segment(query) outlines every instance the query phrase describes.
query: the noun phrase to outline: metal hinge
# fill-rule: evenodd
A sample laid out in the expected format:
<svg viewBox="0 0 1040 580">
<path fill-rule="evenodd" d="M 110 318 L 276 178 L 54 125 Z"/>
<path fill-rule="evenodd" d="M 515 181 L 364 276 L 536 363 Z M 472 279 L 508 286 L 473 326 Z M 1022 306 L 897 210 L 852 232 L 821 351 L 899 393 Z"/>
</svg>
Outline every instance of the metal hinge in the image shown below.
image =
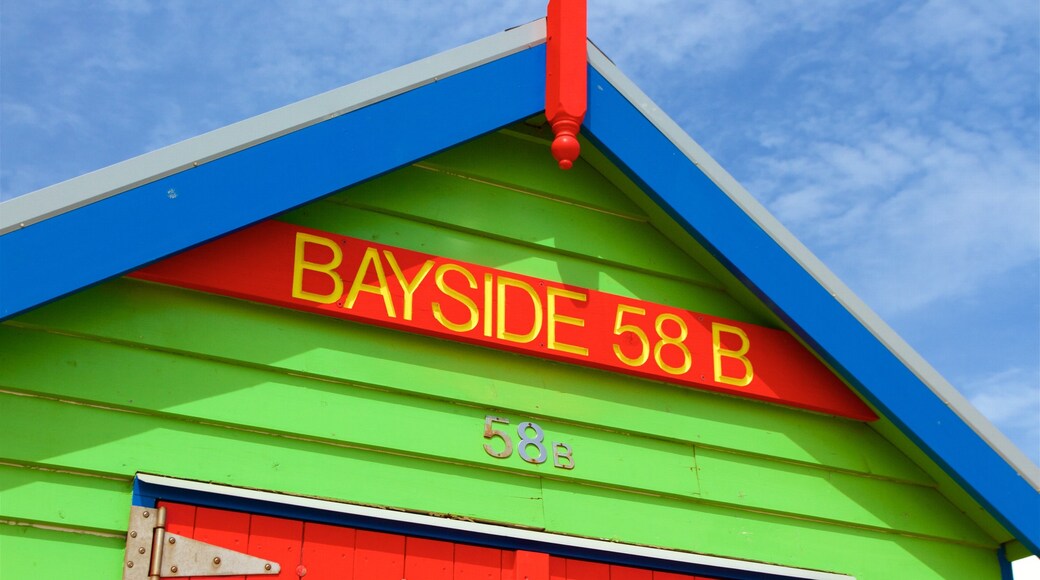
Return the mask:
<svg viewBox="0 0 1040 580">
<path fill-rule="evenodd" d="M 166 508 L 146 508 L 132 506 L 129 521 L 123 580 L 156 580 L 169 577 L 249 575 L 275 575 L 281 571 L 278 563 L 240 553 L 175 534 L 166 531 Z"/>
</svg>

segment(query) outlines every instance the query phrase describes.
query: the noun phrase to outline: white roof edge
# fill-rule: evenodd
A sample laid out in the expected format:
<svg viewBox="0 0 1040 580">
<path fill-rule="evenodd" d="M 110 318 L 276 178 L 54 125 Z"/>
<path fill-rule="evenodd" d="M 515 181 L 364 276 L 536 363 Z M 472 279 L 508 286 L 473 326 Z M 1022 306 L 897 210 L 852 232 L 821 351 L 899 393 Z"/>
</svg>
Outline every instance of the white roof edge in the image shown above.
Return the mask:
<svg viewBox="0 0 1040 580">
<path fill-rule="evenodd" d="M 693 163 L 820 284 L 936 395 L 948 406 L 993 449 L 1036 489 L 1040 492 L 1040 469 L 919 354 L 908 344 L 789 231 L 735 179 L 610 61 L 596 46 L 588 42 L 589 63 L 625 97 Z"/>
<path fill-rule="evenodd" d="M 544 18 L 297 102 L 92 172 L 0 203 L 0 235 L 129 190 L 142 185 L 386 99 L 543 43 L 546 36 Z"/>
</svg>

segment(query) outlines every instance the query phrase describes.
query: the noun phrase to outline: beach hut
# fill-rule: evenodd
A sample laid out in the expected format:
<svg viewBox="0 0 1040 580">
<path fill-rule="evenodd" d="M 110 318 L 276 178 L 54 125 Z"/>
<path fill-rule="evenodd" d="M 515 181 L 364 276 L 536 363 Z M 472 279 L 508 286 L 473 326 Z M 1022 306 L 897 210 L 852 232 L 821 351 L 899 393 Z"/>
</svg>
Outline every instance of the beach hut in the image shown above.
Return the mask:
<svg viewBox="0 0 1040 580">
<path fill-rule="evenodd" d="M 1038 470 L 582 35 L 580 73 L 572 73 L 573 51 L 541 20 L 0 204 L 0 576 L 6 579 L 196 577 L 408 579 L 947 578 L 1009 578 L 1009 561 L 1037 553 L 1040 534 Z M 581 76 L 577 113 L 566 94 L 562 127 L 550 94 Z"/>
</svg>

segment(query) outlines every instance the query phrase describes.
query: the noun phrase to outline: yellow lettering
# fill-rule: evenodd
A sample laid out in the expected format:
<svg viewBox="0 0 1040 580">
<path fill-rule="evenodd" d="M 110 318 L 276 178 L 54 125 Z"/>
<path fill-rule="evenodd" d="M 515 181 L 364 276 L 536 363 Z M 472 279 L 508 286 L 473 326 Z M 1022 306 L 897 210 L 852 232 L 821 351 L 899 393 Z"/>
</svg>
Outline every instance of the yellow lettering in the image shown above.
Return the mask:
<svg viewBox="0 0 1040 580">
<path fill-rule="evenodd" d="M 434 266 L 434 260 L 427 260 L 420 268 L 418 272 L 413 279 L 409 282 L 400 268 L 393 254 L 388 250 L 384 250 L 383 253 L 395 276 L 402 289 L 404 297 L 403 312 L 403 320 L 412 320 L 413 312 L 413 296 L 415 291 Z"/>
<path fill-rule="evenodd" d="M 439 302 L 433 302 L 432 307 L 433 315 L 438 322 L 447 329 L 457 332 L 466 332 L 476 327 L 479 319 L 479 312 L 473 300 L 464 294 L 447 285 L 445 278 L 445 273 L 451 271 L 459 272 L 465 277 L 471 289 L 477 289 L 476 281 L 471 273 L 463 267 L 449 263 L 439 267 L 435 274 L 435 284 L 447 296 L 453 298 L 466 306 L 470 313 L 470 318 L 464 323 L 455 323 L 447 319 L 443 312 Z"/>
<path fill-rule="evenodd" d="M 343 256 L 342 251 L 334 241 L 321 237 L 297 231 L 295 243 L 295 251 L 292 290 L 292 297 L 311 301 L 323 304 L 329 304 L 338 300 L 343 290 L 343 281 L 335 269 L 341 264 Z M 320 294 L 303 290 L 303 274 L 305 270 L 322 273 L 328 276 L 333 282 L 333 290 L 328 294 Z M 305 250 L 308 243 L 324 246 L 332 250 L 332 260 L 325 264 L 310 262 L 305 259 Z"/>
<path fill-rule="evenodd" d="M 659 368 L 670 374 L 677 375 L 684 374 L 689 371 L 692 365 L 692 355 L 684 343 L 688 335 L 688 327 L 683 319 L 673 314 L 663 313 L 655 320 L 655 329 L 659 338 L 654 347 L 654 358 Z M 663 348 L 669 345 L 675 346 L 682 353 L 683 361 L 679 367 L 673 367 L 665 363 L 662 354 Z M 673 321 L 678 327 L 679 331 L 677 336 L 670 336 L 665 334 L 664 321 Z"/>
<path fill-rule="evenodd" d="M 547 336 L 547 348 L 584 356 L 588 356 L 588 348 L 564 343 L 556 341 L 556 323 L 565 324 L 581 327 L 585 327 L 585 321 L 582 319 L 558 314 L 556 310 L 556 298 L 559 296 L 573 300 L 584 302 L 588 299 L 587 294 L 550 286 L 547 289 L 547 317 L 548 321 Z"/>
<path fill-rule="evenodd" d="M 719 323 L 712 323 L 712 336 L 714 371 L 715 382 L 741 387 L 749 385 L 753 379 L 753 368 L 750 360 L 745 356 L 750 348 L 750 342 L 746 334 L 742 329 L 732 326 Z M 735 359 L 741 362 L 745 370 L 743 377 L 733 377 L 725 376 L 722 371 L 722 357 Z M 721 345 L 721 336 L 723 332 L 738 336 L 741 340 L 741 346 L 736 350 L 723 349 Z"/>
<path fill-rule="evenodd" d="M 530 285 L 522 281 L 503 276 L 499 276 L 497 280 L 497 328 L 496 337 L 503 340 L 520 343 L 525 343 L 533 341 L 541 330 L 543 315 L 541 303 L 537 294 Z M 523 290 L 530 298 L 534 307 L 534 314 L 531 326 L 528 332 L 521 334 L 511 333 L 506 330 L 506 287 L 513 287 Z"/>
<path fill-rule="evenodd" d="M 489 273 L 485 273 L 484 278 L 484 318 L 483 333 L 485 337 L 492 337 L 492 306 L 493 284 L 493 276 Z"/>
<path fill-rule="evenodd" d="M 377 249 L 370 246 L 366 251 L 357 272 L 343 307 L 349 310 L 353 308 L 359 293 L 363 291 L 383 296 L 387 315 L 392 318 L 396 318 L 396 312 L 379 255 Z M 378 285 L 364 283 L 368 269 L 372 265 L 377 277 Z"/>
<path fill-rule="evenodd" d="M 643 317 L 646 313 L 645 309 L 625 304 L 618 304 L 615 321 L 614 332 L 616 336 L 632 333 L 638 341 L 641 348 L 640 353 L 637 357 L 631 358 L 624 354 L 620 343 L 614 343 L 613 348 L 614 352 L 619 361 L 629 366 L 640 367 L 648 361 L 650 353 L 650 342 L 645 332 L 638 325 L 630 324 L 622 324 L 625 313 Z M 628 343 L 634 342 L 630 339 L 622 341 Z"/>
</svg>

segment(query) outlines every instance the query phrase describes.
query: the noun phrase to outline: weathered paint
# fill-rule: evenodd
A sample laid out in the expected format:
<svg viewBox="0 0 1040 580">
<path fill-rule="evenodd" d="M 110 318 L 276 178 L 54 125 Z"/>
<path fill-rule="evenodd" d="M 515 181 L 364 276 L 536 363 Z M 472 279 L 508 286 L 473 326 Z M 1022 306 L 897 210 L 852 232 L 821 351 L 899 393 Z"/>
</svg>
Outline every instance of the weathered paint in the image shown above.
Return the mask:
<svg viewBox="0 0 1040 580">
<path fill-rule="evenodd" d="M 3 524 L 5 557 L 0 576 L 42 566 L 44 575 L 67 570 L 35 538 L 68 538 L 99 564 L 78 577 L 113 578 L 118 570 L 125 513 L 113 514 L 137 471 L 537 528 L 557 532 L 846 573 L 861 578 L 998 578 L 997 542 L 939 494 L 930 478 L 866 424 L 384 329 L 133 280 L 119 280 L 94 287 L 0 325 L 0 439 L 6 442 L 1 455 L 0 520 L 57 527 L 63 532 Z M 451 151 L 427 162 L 448 172 L 409 167 L 408 189 L 392 173 L 281 217 L 292 223 L 564 282 L 760 324 L 776 324 L 732 296 L 718 280 L 649 224 L 604 209 L 630 207 L 622 192 L 597 181 L 594 204 L 585 200 L 590 167 L 560 173 L 551 163 L 528 167 L 530 181 L 508 179 L 539 131 L 518 125 L 524 139 L 505 132 L 473 145 L 483 151 L 484 176 L 451 165 Z M 575 470 L 493 459 L 482 450 L 485 414 L 537 421 L 574 444 Z M 5 500 L 24 496 L 28 480 L 77 489 L 70 496 L 102 496 L 95 510 L 59 512 L 41 502 Z M 413 203 L 426 175 L 432 192 L 453 178 L 467 195 L 439 207 L 436 194 L 421 207 Z M 638 237 L 602 235 L 622 221 L 641 225 Z M 494 159 L 506 167 L 496 179 Z"/>
</svg>

